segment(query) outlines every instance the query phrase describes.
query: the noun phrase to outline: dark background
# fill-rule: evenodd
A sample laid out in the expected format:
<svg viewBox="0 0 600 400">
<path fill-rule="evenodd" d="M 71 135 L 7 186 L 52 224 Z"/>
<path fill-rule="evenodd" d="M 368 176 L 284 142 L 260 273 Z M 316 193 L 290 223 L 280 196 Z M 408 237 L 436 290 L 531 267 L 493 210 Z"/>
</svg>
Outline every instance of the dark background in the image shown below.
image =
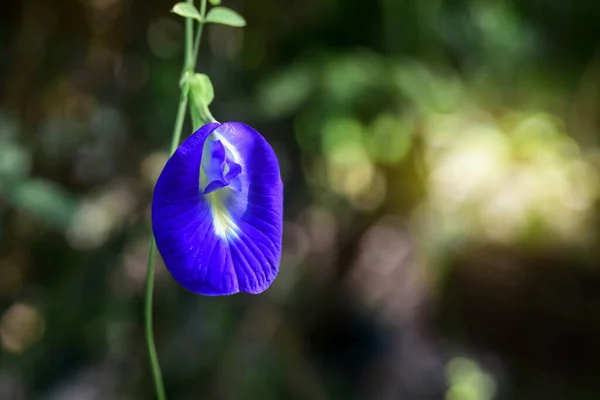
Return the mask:
<svg viewBox="0 0 600 400">
<path fill-rule="evenodd" d="M 463 400 L 514 399 L 600 399 L 600 250 L 598 197 L 600 193 L 600 2 L 552 0 L 305 0 L 224 1 L 248 20 L 246 29 L 211 26 L 204 38 L 197 69 L 211 76 L 217 95 L 211 111 L 219 121 L 242 121 L 255 127 L 271 142 L 280 159 L 285 189 L 284 249 L 279 277 L 265 294 L 210 298 L 193 295 L 177 285 L 158 262 L 155 295 L 155 332 L 169 399 L 440 399 Z M 120 0 L 5 0 L 0 13 L 0 399 L 150 399 L 154 397 L 145 346 L 142 311 L 149 228 L 149 205 L 153 185 L 166 159 L 178 100 L 183 51 L 183 20 L 169 12 L 173 2 Z"/>
</svg>

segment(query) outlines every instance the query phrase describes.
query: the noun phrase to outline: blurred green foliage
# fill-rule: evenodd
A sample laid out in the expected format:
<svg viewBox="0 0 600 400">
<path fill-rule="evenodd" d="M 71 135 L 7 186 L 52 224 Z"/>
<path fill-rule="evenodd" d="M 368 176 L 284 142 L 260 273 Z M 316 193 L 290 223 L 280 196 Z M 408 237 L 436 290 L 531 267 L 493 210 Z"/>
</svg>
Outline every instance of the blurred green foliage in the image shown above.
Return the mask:
<svg viewBox="0 0 600 400">
<path fill-rule="evenodd" d="M 156 318 L 158 348 L 170 399 L 570 399 L 596 399 L 599 395 L 600 288 L 598 230 L 600 99 L 600 3 L 593 1 L 525 0 L 442 0 L 356 2 L 345 0 L 290 2 L 240 0 L 222 3 L 247 17 L 244 30 L 211 24 L 199 56 L 198 71 L 209 76 L 214 87 L 213 113 L 219 121 L 244 121 L 261 131 L 277 151 L 286 189 L 284 246 L 280 277 L 265 295 L 207 299 L 181 291 L 161 265 L 157 271 Z M 182 19 L 169 13 L 174 4 L 164 1 L 8 1 L 0 15 L 1 94 L 0 119 L 0 399 L 146 399 L 152 396 L 141 318 L 149 226 L 149 205 L 153 185 L 165 161 L 178 98 L 183 39 Z"/>
</svg>

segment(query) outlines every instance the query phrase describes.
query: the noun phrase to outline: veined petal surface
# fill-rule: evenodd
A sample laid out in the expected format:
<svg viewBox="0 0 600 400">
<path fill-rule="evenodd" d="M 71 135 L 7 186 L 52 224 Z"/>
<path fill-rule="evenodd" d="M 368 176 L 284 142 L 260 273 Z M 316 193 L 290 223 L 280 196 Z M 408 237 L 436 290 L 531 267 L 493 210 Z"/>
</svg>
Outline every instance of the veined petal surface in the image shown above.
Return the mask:
<svg viewBox="0 0 600 400">
<path fill-rule="evenodd" d="M 260 293 L 270 286 L 278 273 L 281 254 L 283 213 L 283 187 L 277 158 L 272 148 L 256 130 L 242 123 L 207 123 L 184 141 L 168 161 L 156 184 L 152 205 L 152 226 L 157 245 L 167 268 L 178 283 L 193 292 L 206 295 L 227 295 L 239 292 Z"/>
</svg>

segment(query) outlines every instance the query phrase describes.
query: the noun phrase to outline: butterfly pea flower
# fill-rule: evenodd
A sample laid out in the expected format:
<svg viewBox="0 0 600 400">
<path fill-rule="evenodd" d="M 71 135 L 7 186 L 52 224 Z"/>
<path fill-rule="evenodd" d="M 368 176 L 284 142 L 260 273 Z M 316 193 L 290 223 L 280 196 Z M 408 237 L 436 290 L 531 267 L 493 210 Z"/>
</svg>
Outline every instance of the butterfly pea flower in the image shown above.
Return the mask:
<svg viewBox="0 0 600 400">
<path fill-rule="evenodd" d="M 235 122 L 215 123 L 204 125 L 184 141 L 168 161 L 157 182 L 154 192 L 152 206 L 152 225 L 157 247 L 170 273 L 177 282 L 192 292 L 210 296 L 234 294 L 238 292 L 259 293 L 268 288 L 278 274 L 282 241 L 283 189 L 277 157 L 271 147 L 259 132 L 244 124 Z"/>
</svg>

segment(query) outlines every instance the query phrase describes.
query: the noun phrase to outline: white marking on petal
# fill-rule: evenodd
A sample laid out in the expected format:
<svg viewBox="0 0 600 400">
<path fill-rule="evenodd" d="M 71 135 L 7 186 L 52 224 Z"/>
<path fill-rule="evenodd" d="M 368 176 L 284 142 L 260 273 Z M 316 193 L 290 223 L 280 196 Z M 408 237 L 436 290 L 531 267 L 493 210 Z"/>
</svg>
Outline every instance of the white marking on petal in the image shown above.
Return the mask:
<svg viewBox="0 0 600 400">
<path fill-rule="evenodd" d="M 221 195 L 230 190 L 229 188 L 223 188 L 209 194 L 206 197 L 210 206 L 212 216 L 214 231 L 216 235 L 222 238 L 237 238 L 238 234 L 239 228 L 232 218 L 223 200 L 220 195 Z"/>
<path fill-rule="evenodd" d="M 244 163 L 243 162 L 243 160 L 236 148 L 231 143 L 215 130 L 213 134 L 217 139 L 221 141 L 225 148 L 230 151 L 232 156 L 233 156 L 233 161 L 238 164 Z M 219 129 L 218 127 L 217 130 Z"/>
</svg>

